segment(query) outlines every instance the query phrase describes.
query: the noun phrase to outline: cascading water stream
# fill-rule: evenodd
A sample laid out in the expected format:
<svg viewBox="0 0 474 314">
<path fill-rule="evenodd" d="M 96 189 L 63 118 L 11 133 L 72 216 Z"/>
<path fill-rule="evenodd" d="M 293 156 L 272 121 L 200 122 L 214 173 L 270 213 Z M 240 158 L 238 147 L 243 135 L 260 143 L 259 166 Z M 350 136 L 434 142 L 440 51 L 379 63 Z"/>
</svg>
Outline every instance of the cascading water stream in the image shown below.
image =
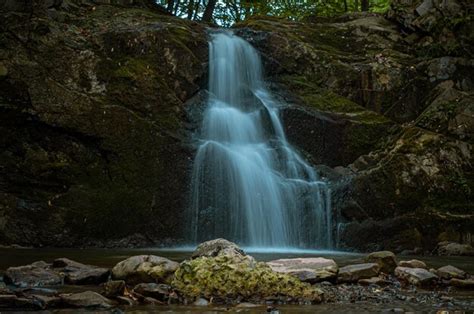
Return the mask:
<svg viewBox="0 0 474 314">
<path fill-rule="evenodd" d="M 303 160 L 287 141 L 279 116 L 278 105 L 264 85 L 260 58 L 256 50 L 246 41 L 230 33 L 216 33 L 211 36 L 209 63 L 210 67 L 209 90 L 210 94 L 202 124 L 199 147 L 195 158 L 192 182 L 192 204 L 189 216 L 193 243 L 215 238 L 222 237 L 246 246 L 257 247 L 298 247 L 331 248 L 331 223 L 330 193 L 326 184 L 319 179 L 314 169 Z"/>
</svg>

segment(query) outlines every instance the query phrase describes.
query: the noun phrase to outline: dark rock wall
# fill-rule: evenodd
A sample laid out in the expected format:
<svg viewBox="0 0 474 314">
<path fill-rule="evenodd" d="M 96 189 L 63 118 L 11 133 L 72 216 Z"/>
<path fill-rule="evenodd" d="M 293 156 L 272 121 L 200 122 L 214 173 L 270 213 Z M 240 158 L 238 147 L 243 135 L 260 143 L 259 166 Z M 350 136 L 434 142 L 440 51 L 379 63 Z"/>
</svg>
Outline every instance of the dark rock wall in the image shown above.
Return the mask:
<svg viewBox="0 0 474 314">
<path fill-rule="evenodd" d="M 115 240 L 140 232 L 141 242 L 162 241 L 167 238 L 178 239 L 182 233 L 182 210 L 185 206 L 190 162 L 192 155 L 183 103 L 198 91 L 205 75 L 207 58 L 207 37 L 203 26 L 133 6 L 129 8 L 75 1 L 63 1 L 58 7 L 36 8 L 28 13 L 13 11 L 4 12 L 0 45 L 0 190 L 0 242 L 39 246 L 114 245 Z M 117 245 L 127 245 L 126 239 Z"/>
<path fill-rule="evenodd" d="M 0 4 L 2 18 L 0 40 L 0 224 L 0 242 L 8 244 L 71 246 L 93 245 L 120 246 L 178 242 L 184 233 L 184 217 L 193 152 L 192 132 L 200 121 L 206 94 L 207 35 L 203 25 L 171 17 L 144 0 L 88 1 L 78 0 L 18 2 L 3 0 Z M 340 247 L 361 250 L 433 248 L 439 240 L 472 242 L 474 191 L 473 151 L 474 107 L 472 5 L 463 0 L 432 1 L 427 10 L 420 0 L 394 0 L 387 16 L 366 13 L 352 14 L 330 19 L 315 17 L 303 22 L 295 22 L 269 17 L 249 19 L 236 25 L 235 32 L 249 41 L 261 52 L 271 88 L 286 106 L 281 111 L 289 141 L 319 168 L 322 176 L 332 183 L 334 214 L 340 224 L 333 229 Z"/>
</svg>

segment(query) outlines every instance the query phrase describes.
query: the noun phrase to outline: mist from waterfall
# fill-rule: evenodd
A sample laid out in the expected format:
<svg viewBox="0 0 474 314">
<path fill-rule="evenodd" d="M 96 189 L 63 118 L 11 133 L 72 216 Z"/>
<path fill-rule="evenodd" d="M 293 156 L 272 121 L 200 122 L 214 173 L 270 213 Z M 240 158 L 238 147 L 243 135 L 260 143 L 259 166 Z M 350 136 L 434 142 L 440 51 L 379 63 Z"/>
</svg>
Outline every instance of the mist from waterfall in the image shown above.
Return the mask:
<svg viewBox="0 0 474 314">
<path fill-rule="evenodd" d="M 209 48 L 209 97 L 201 126 L 199 147 L 195 158 L 192 181 L 192 203 L 189 214 L 190 241 L 195 243 L 219 237 L 225 238 L 241 245 L 253 247 L 273 247 L 328 248 L 332 247 L 330 192 L 325 182 L 320 180 L 316 172 L 288 143 L 279 116 L 278 104 L 267 89 L 263 80 L 261 60 L 257 51 L 245 40 L 229 32 L 213 33 Z"/>
</svg>

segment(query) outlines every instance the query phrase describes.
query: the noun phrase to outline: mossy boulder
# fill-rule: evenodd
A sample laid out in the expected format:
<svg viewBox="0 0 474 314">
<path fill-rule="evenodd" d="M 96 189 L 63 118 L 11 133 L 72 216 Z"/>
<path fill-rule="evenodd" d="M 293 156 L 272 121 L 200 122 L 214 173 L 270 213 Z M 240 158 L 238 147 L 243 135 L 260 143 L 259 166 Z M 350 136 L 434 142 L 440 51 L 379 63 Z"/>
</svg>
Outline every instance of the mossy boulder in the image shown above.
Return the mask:
<svg viewBox="0 0 474 314">
<path fill-rule="evenodd" d="M 176 272 L 172 284 L 173 288 L 186 298 L 216 298 L 230 302 L 253 302 L 260 303 L 266 300 L 278 300 L 284 302 L 298 302 L 319 303 L 324 299 L 322 291 L 291 276 L 274 272 L 269 266 L 262 262 L 256 262 L 252 257 L 239 254 L 228 254 L 224 252 L 213 257 L 205 256 L 182 262 Z"/>
</svg>

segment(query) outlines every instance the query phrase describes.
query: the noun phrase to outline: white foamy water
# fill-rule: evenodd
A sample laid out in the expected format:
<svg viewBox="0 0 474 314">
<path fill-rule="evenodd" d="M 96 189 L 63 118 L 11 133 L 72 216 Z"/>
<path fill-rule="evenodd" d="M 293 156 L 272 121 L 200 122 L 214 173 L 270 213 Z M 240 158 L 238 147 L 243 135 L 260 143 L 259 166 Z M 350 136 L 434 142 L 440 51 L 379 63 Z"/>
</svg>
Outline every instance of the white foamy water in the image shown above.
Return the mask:
<svg viewBox="0 0 474 314">
<path fill-rule="evenodd" d="M 279 115 L 278 105 L 264 84 L 259 54 L 248 42 L 230 33 L 213 34 L 210 44 L 209 65 L 210 69 L 209 88 L 210 94 L 201 127 L 200 144 L 195 158 L 192 182 L 192 204 L 189 215 L 190 242 L 195 243 L 221 237 L 247 247 L 264 248 L 269 250 L 295 248 L 311 248 L 326 249 L 332 247 L 330 192 L 325 182 L 320 180 L 315 170 L 288 144 Z"/>
</svg>

